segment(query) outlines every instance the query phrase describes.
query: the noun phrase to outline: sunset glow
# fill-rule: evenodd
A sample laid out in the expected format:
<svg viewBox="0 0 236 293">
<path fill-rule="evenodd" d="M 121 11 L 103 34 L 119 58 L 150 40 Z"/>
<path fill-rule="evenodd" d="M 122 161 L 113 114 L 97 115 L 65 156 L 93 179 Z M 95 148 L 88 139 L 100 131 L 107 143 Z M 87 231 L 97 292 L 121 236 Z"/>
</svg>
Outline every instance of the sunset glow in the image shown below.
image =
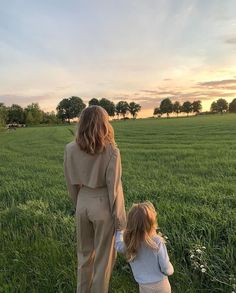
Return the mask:
<svg viewBox="0 0 236 293">
<path fill-rule="evenodd" d="M 198 0 L 175 0 L 105 1 L 77 0 L 65 1 L 22 1 L 12 0 L 1 4 L 0 33 L 0 77 L 1 81 L 0 94 L 0 101 L 8 105 L 14 103 L 24 106 L 33 102 L 38 102 L 42 109 L 48 111 L 54 110 L 61 99 L 73 95 L 81 97 L 86 104 L 91 98 L 108 98 L 115 103 L 121 100 L 134 101 L 142 105 L 142 110 L 139 117 L 152 117 L 154 107 L 158 106 L 163 98 L 170 97 L 172 101 L 202 100 L 203 110 L 209 110 L 212 101 L 222 97 L 229 102 L 236 97 L 236 16 L 235 18 L 236 2 L 232 0 L 223 1 L 215 0 L 204 1 Z"/>
</svg>

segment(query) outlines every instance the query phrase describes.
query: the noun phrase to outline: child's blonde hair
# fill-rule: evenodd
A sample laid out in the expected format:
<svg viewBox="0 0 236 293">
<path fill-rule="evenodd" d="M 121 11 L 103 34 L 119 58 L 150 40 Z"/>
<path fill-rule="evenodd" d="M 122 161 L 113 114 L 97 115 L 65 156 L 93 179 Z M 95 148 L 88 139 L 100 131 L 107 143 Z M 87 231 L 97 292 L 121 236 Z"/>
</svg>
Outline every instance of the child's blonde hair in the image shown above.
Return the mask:
<svg viewBox="0 0 236 293">
<path fill-rule="evenodd" d="M 124 232 L 124 241 L 126 248 L 126 257 L 128 261 L 132 261 L 136 256 L 142 242 L 146 243 L 150 247 L 154 249 L 158 249 L 157 245 L 153 239 L 153 235 L 157 227 L 157 213 L 153 205 L 150 201 L 146 201 L 142 203 L 134 204 L 131 208 L 128 213 L 127 220 L 127 226 Z"/>
</svg>

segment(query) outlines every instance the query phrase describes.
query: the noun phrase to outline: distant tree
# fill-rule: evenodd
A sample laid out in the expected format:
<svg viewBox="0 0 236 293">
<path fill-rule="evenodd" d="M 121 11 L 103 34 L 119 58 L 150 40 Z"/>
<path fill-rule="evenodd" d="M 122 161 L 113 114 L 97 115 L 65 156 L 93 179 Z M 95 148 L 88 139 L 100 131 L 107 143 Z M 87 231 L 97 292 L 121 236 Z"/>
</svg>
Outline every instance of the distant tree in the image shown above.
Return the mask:
<svg viewBox="0 0 236 293">
<path fill-rule="evenodd" d="M 35 121 L 35 120 L 31 111 L 29 111 L 25 113 L 25 123 L 28 124 L 37 124 Z"/>
<path fill-rule="evenodd" d="M 168 118 L 169 116 L 169 114 L 173 112 L 173 105 L 170 99 L 169 98 L 165 98 L 167 99 L 162 100 L 160 104 L 160 109 L 163 114 L 165 114 L 166 112 Z"/>
<path fill-rule="evenodd" d="M 70 119 L 77 117 L 86 106 L 80 97 L 73 96 L 69 98 L 63 98 L 65 99 L 61 100 L 56 109 L 57 111 L 57 117 L 63 121 L 67 121 L 66 120 L 70 123 Z"/>
<path fill-rule="evenodd" d="M 69 122 L 70 120 L 71 119 L 73 115 L 71 115 L 71 107 L 69 99 L 65 98 L 62 100 L 61 100 L 56 109 L 57 111 L 57 117 L 63 121 L 65 121 L 67 118 Z"/>
<path fill-rule="evenodd" d="M 191 102 L 187 101 L 185 102 L 184 102 L 181 108 L 181 112 L 187 113 L 187 117 L 192 111 L 192 106 Z"/>
<path fill-rule="evenodd" d="M 233 99 L 231 103 L 229 105 L 229 112 L 232 113 L 236 113 L 236 98 L 234 99 Z"/>
<path fill-rule="evenodd" d="M 216 101 L 213 101 L 211 105 L 211 112 L 213 112 L 217 113 L 218 111 L 218 107 Z"/>
<path fill-rule="evenodd" d="M 24 112 L 23 108 L 19 105 L 15 104 L 13 104 L 8 108 L 8 112 L 7 123 L 20 123 L 20 124 L 24 123 L 25 119 Z"/>
<path fill-rule="evenodd" d="M 6 106 L 5 107 L 4 103 L 0 103 L 0 127 L 2 127 L 6 125 L 8 118 L 8 110 Z"/>
<path fill-rule="evenodd" d="M 130 102 L 129 105 L 129 106 L 128 110 L 133 117 L 134 118 L 136 118 L 137 114 L 141 109 L 141 105 L 134 102 Z"/>
<path fill-rule="evenodd" d="M 221 113 L 222 115 L 224 111 L 225 113 L 228 109 L 229 108 L 228 103 L 225 99 L 222 98 L 218 99 L 215 103 L 214 101 L 211 105 L 211 111 L 214 112 Z"/>
<path fill-rule="evenodd" d="M 199 100 L 195 101 L 192 103 L 192 111 L 195 113 L 200 113 L 200 112 L 202 109 L 201 101 Z"/>
<path fill-rule="evenodd" d="M 174 105 L 173 103 L 173 112 L 177 114 L 177 118 L 178 116 L 178 115 L 181 111 L 181 105 L 178 101 L 175 101 Z"/>
<path fill-rule="evenodd" d="M 117 115 L 119 116 L 120 113 L 123 117 L 124 119 L 125 117 L 125 116 L 127 113 L 129 109 L 129 104 L 125 101 L 119 101 L 116 105 L 115 110 Z"/>
<path fill-rule="evenodd" d="M 43 116 L 43 112 L 40 108 L 38 103 L 33 103 L 29 105 L 24 109 L 25 115 L 25 119 L 27 124 L 38 124 L 42 122 Z"/>
<path fill-rule="evenodd" d="M 95 105 L 99 105 L 99 100 L 95 98 L 92 98 L 89 102 L 89 106 Z"/>
<path fill-rule="evenodd" d="M 154 108 L 153 116 L 154 115 L 161 116 L 162 114 L 162 113 L 159 107 L 158 107 Z"/>
<path fill-rule="evenodd" d="M 216 103 L 217 103 L 218 111 L 219 112 L 222 114 L 227 111 L 229 106 L 228 107 L 228 103 L 225 99 L 221 98 L 219 99 L 218 99 Z"/>
<path fill-rule="evenodd" d="M 57 117 L 54 111 L 50 111 L 52 112 L 43 112 L 43 114 L 42 123 L 49 124 L 58 124 L 58 122 L 59 122 Z"/>
<path fill-rule="evenodd" d="M 103 98 L 99 101 L 99 105 L 104 108 L 107 112 L 109 116 L 114 116 L 115 114 L 115 104 L 111 101 L 105 98 Z"/>
</svg>

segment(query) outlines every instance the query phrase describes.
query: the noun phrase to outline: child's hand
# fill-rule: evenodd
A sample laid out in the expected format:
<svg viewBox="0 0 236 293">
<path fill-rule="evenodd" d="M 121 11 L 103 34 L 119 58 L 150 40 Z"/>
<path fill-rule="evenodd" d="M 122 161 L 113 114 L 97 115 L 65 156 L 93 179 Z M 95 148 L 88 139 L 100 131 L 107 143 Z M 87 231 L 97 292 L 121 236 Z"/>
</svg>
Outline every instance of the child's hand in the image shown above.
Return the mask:
<svg viewBox="0 0 236 293">
<path fill-rule="evenodd" d="M 124 230 L 117 230 L 115 234 L 115 247 L 118 252 L 123 253 L 124 253 L 125 247 L 123 239 L 123 234 Z"/>
</svg>

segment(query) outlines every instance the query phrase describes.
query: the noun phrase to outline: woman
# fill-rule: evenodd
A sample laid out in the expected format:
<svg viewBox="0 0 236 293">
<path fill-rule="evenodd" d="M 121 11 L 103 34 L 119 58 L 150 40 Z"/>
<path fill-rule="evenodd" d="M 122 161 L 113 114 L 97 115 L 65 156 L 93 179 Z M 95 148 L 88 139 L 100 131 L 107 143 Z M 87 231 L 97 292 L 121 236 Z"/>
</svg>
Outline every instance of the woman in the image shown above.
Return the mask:
<svg viewBox="0 0 236 293">
<path fill-rule="evenodd" d="M 121 178 L 121 162 L 119 150 L 115 145 L 113 128 L 110 124 L 107 112 L 101 106 L 90 106 L 83 110 L 80 117 L 77 133 L 76 140 L 66 145 L 64 157 L 64 171 L 69 194 L 76 208 L 77 256 L 78 254 L 78 272 L 77 293 L 104 293 L 108 292 L 109 282 L 116 255 L 114 245 L 115 237 L 115 231 L 124 229 L 126 221 L 123 192 Z"/>
</svg>

